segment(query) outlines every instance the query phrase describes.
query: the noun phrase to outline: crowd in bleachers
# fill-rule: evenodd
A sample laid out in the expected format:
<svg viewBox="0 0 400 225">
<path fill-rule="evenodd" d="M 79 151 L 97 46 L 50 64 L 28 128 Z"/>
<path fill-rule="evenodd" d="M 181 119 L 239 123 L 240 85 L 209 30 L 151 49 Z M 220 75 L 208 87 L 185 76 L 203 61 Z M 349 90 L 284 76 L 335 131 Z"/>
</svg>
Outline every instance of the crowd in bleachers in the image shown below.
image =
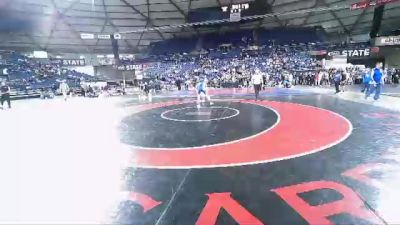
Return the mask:
<svg viewBox="0 0 400 225">
<path fill-rule="evenodd" d="M 199 56 L 193 56 L 185 55 L 175 56 L 168 59 L 153 63 L 148 63 L 144 71 L 145 75 L 149 77 L 155 77 L 166 82 L 173 83 L 179 80 L 183 83 L 189 80 L 195 82 L 196 78 L 200 76 L 207 76 L 209 80 L 213 81 L 212 84 L 219 87 L 237 84 L 243 86 L 247 85 L 250 80 L 250 76 L 256 68 L 269 76 L 267 80 L 279 77 L 287 72 L 298 71 L 306 71 L 315 70 L 318 65 L 316 59 L 309 56 L 305 50 L 306 46 L 296 48 L 278 47 L 265 47 L 255 50 L 248 50 L 236 48 L 227 51 L 219 49 L 215 50 L 209 50 Z"/>
<path fill-rule="evenodd" d="M 335 68 L 325 67 L 321 62 L 322 57 L 317 58 L 316 54 L 309 54 L 313 52 L 334 52 L 346 49 L 370 49 L 370 43 L 355 43 L 351 42 L 335 43 L 322 43 L 317 31 L 312 29 L 276 29 L 274 30 L 256 30 L 255 33 L 248 30 L 243 30 L 220 34 L 215 33 L 203 36 L 201 38 L 173 39 L 155 43 L 149 54 L 154 54 L 153 62 L 138 62 L 136 58 L 134 63 L 142 63 L 146 65 L 144 71 L 145 76 L 156 79 L 156 83 L 161 82 L 168 85 L 194 83 L 201 77 L 207 76 L 211 86 L 222 87 L 231 87 L 250 86 L 251 75 L 258 68 L 264 75 L 265 85 L 280 85 L 284 84 L 303 85 L 331 85 L 335 74 L 339 72 L 346 78 L 344 83 L 352 84 L 361 82 L 364 70 L 357 66 Z M 399 71 L 395 69 L 384 70 L 387 82 L 398 82 Z"/>
<path fill-rule="evenodd" d="M 0 78 L 0 80 L 6 80 L 8 84 L 14 92 L 24 93 L 33 92 L 50 89 L 56 90 L 60 84 L 64 79 L 71 88 L 79 88 L 82 81 L 91 81 L 96 79 L 94 77 L 86 74 L 64 68 L 57 64 L 35 60 L 14 52 L 3 52 L 2 57 L 2 61 L 0 67 L 2 71 Z"/>
<path fill-rule="evenodd" d="M 159 56 L 151 61 L 143 62 L 143 72 L 144 76 L 154 89 L 161 89 L 167 86 L 178 86 L 178 89 L 194 86 L 201 77 L 207 77 L 211 87 L 251 87 L 251 75 L 258 69 L 264 76 L 264 85 L 269 86 L 276 86 L 283 85 L 289 87 L 293 85 L 332 85 L 334 77 L 338 72 L 336 68 L 324 69 L 321 60 L 309 53 L 317 48 L 313 44 L 281 45 L 270 45 L 256 46 L 248 44 L 247 46 L 222 45 L 213 49 L 202 49 L 195 54 L 187 54 L 183 53 Z M 3 58 L 0 67 L 4 71 L 1 79 L 6 79 L 12 90 L 19 91 L 51 89 L 55 91 L 61 82 L 65 81 L 71 89 L 75 88 L 82 91 L 82 83 L 96 81 L 95 77 L 64 68 L 58 64 L 45 63 L 28 58 L 14 52 L 10 52 L 7 56 Z M 364 68 L 354 66 L 339 70 L 345 79 L 342 81 L 347 84 L 361 83 L 362 75 L 366 72 Z M 399 81 L 399 70 L 385 68 L 384 72 L 387 83 Z M 331 51 L 344 46 L 333 45 L 327 46 L 318 46 L 319 50 L 323 49 Z M 127 64 L 137 64 L 138 60 L 125 59 L 120 61 Z"/>
<path fill-rule="evenodd" d="M 264 75 L 264 84 L 272 86 L 287 84 L 294 85 L 332 85 L 334 76 L 339 70 L 346 79 L 342 82 L 348 84 L 361 83 L 363 73 L 365 73 L 365 69 L 357 66 L 353 66 L 341 69 L 337 68 L 324 69 L 320 60 L 308 53 L 314 48 L 308 45 L 298 45 L 294 46 L 265 46 L 254 50 L 250 50 L 242 48 L 236 48 L 232 50 L 226 51 L 220 49 L 204 51 L 200 56 L 180 55 L 175 54 L 169 58 L 165 58 L 155 63 L 147 63 L 144 73 L 149 77 L 154 77 L 166 83 L 173 84 L 178 84 L 195 83 L 201 77 L 206 76 L 210 82 L 210 86 L 221 87 L 245 87 L 250 86 L 251 75 L 258 68 Z M 393 82 L 398 82 L 399 71 L 395 69 L 385 69 L 384 72 L 388 83 Z M 336 46 L 327 46 L 332 50 Z"/>
</svg>

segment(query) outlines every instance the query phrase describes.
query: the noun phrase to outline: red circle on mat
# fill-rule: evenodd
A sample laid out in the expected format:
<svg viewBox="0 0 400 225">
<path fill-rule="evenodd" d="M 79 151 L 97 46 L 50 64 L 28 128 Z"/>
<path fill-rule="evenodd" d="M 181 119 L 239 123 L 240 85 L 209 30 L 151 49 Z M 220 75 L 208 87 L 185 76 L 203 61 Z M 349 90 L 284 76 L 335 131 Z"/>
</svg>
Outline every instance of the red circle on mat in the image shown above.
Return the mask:
<svg viewBox="0 0 400 225">
<path fill-rule="evenodd" d="M 230 142 L 207 146 L 184 148 L 133 148 L 133 153 L 132 160 L 135 167 L 152 168 L 175 169 L 186 168 L 208 168 L 237 166 L 263 163 L 294 158 L 314 153 L 331 147 L 343 141 L 351 134 L 352 128 L 352 124 L 344 117 L 334 112 L 316 107 L 284 102 L 264 101 L 240 100 L 240 103 L 255 104 L 275 110 L 280 115 L 280 120 L 278 124 L 269 130 L 250 137 Z M 184 103 L 175 101 L 171 102 L 143 105 L 137 109 L 141 111 L 172 105 Z"/>
</svg>

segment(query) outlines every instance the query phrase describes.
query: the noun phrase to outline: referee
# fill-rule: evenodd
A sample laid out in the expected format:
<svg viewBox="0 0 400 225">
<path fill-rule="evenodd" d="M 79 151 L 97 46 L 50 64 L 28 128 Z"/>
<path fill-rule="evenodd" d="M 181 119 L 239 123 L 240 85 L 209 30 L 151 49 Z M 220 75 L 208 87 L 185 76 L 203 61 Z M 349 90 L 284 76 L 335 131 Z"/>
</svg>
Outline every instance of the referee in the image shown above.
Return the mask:
<svg viewBox="0 0 400 225">
<path fill-rule="evenodd" d="M 252 82 L 254 87 L 255 93 L 255 97 L 257 101 L 258 99 L 259 93 L 262 87 L 263 81 L 263 77 L 259 69 L 256 69 L 255 72 L 252 77 Z"/>
<path fill-rule="evenodd" d="M 10 88 L 6 83 L 5 81 L 2 81 L 0 87 L 1 101 L 0 99 L 1 105 L 1 109 L 3 109 L 3 105 L 5 101 L 7 101 L 9 110 L 11 108 L 10 95 Z"/>
</svg>

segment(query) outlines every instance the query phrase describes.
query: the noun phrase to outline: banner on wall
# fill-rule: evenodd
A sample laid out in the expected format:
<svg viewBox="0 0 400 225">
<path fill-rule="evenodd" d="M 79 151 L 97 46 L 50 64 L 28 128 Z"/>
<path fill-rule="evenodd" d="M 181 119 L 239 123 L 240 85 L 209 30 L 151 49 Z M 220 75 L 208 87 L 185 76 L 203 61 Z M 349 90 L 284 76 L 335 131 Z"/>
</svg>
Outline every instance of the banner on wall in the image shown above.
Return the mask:
<svg viewBox="0 0 400 225">
<path fill-rule="evenodd" d="M 118 40 L 122 39 L 122 35 L 118 33 L 114 33 L 116 34 L 113 34 L 114 39 Z"/>
<path fill-rule="evenodd" d="M 114 65 L 115 63 L 115 59 L 113 58 L 103 57 L 99 58 L 98 56 L 97 60 L 99 64 L 104 66 L 107 65 Z"/>
<path fill-rule="evenodd" d="M 133 64 L 129 65 L 121 65 L 117 67 L 118 70 L 123 71 L 130 71 L 139 70 L 143 70 L 143 65 L 139 64 Z"/>
<path fill-rule="evenodd" d="M 98 40 L 99 39 L 103 39 L 106 40 L 111 39 L 111 35 L 109 34 L 101 34 L 97 35 Z"/>
<path fill-rule="evenodd" d="M 53 64 L 58 64 L 62 66 L 83 66 L 87 65 L 85 63 L 85 59 L 52 59 L 51 62 Z"/>
<path fill-rule="evenodd" d="M 350 9 L 353 10 L 364 9 L 370 7 L 372 3 L 371 2 L 370 0 L 366 0 L 364 1 L 363 1 L 352 4 L 351 5 Z"/>
<path fill-rule="evenodd" d="M 90 33 L 82 33 L 80 34 L 81 38 L 82 39 L 95 39 L 95 35 Z"/>
<path fill-rule="evenodd" d="M 400 45 L 400 36 L 388 36 L 384 37 L 377 37 L 375 40 L 375 45 L 378 46 L 385 46 Z"/>
<path fill-rule="evenodd" d="M 85 65 L 87 66 L 77 66 L 69 67 L 69 69 L 74 70 L 81 73 L 87 74 L 93 76 L 95 75 L 94 67 L 89 65 Z"/>
<path fill-rule="evenodd" d="M 337 56 L 339 55 L 349 57 L 369 57 L 370 55 L 370 49 L 368 48 L 364 48 L 366 49 L 350 49 L 346 50 L 334 51 L 328 52 L 328 56 Z"/>
<path fill-rule="evenodd" d="M 390 3 L 400 1 L 398 0 L 377 0 L 376 3 L 376 5 L 380 5 Z"/>
<path fill-rule="evenodd" d="M 141 73 L 139 74 L 135 74 L 135 79 L 139 80 L 143 80 L 143 74 Z"/>
<path fill-rule="evenodd" d="M 237 22 L 241 20 L 241 15 L 240 11 L 234 11 L 230 13 L 230 22 Z"/>
</svg>

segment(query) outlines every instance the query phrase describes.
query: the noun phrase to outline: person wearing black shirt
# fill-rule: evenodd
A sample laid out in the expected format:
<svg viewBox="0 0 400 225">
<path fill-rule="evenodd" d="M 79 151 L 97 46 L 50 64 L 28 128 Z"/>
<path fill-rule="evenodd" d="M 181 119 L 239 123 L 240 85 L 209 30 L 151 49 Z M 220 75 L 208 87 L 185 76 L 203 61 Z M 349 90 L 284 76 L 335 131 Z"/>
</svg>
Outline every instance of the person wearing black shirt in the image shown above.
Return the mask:
<svg viewBox="0 0 400 225">
<path fill-rule="evenodd" d="M 3 109 L 3 105 L 5 101 L 7 101 L 9 109 L 10 107 L 11 109 L 10 94 L 10 87 L 3 81 L 0 86 L 1 102 L 1 109 Z"/>
<path fill-rule="evenodd" d="M 176 81 L 176 85 L 177 85 L 179 92 L 181 89 L 181 84 L 182 82 L 179 77 Z"/>
<path fill-rule="evenodd" d="M 340 85 L 342 78 L 342 73 L 339 71 L 334 71 L 334 75 L 335 74 L 333 78 L 335 86 L 336 92 L 337 93 L 335 94 L 340 93 Z"/>
</svg>

